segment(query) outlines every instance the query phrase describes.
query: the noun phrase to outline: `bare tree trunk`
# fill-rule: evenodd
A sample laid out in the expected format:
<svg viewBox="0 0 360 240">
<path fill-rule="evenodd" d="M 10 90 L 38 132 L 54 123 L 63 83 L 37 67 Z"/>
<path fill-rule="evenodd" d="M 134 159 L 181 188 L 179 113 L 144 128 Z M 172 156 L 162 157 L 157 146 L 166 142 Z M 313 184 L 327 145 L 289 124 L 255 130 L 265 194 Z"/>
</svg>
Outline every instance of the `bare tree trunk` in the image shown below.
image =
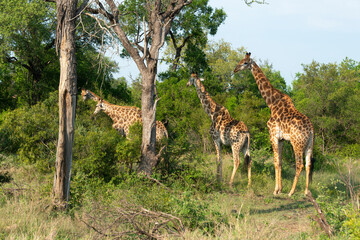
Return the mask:
<svg viewBox="0 0 360 240">
<path fill-rule="evenodd" d="M 154 83 L 156 74 L 150 73 L 144 73 L 142 80 L 142 116 L 143 128 L 141 153 L 141 160 L 138 168 L 138 172 L 144 173 L 149 176 L 152 174 L 153 168 L 157 165 L 158 159 L 155 153 L 156 133 L 155 127 L 156 125 L 156 111 L 155 92 L 155 88 Z"/>
<path fill-rule="evenodd" d="M 63 209 L 67 208 L 69 197 L 70 182 L 72 158 L 72 152 L 75 127 L 75 111 L 76 107 L 77 81 L 75 50 L 75 25 L 77 0 L 56 0 L 57 14 L 57 29 L 56 36 L 57 40 L 56 45 L 57 51 L 59 48 L 60 56 L 60 73 L 59 96 L 59 133 L 56 157 L 54 182 L 52 196 L 52 202 L 54 207 L 58 209 Z"/>
</svg>

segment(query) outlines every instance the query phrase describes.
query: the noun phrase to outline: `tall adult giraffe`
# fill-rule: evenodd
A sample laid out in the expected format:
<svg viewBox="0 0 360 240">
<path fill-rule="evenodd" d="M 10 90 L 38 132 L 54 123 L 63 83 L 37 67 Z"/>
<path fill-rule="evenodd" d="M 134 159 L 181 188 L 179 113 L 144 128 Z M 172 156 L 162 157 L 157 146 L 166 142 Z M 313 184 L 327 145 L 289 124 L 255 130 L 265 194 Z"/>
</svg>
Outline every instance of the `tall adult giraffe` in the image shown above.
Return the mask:
<svg viewBox="0 0 360 240">
<path fill-rule="evenodd" d="M 96 114 L 101 111 L 104 111 L 113 121 L 112 127 L 117 130 L 126 137 L 128 137 L 130 126 L 137 122 L 142 122 L 141 114 L 141 110 L 139 108 L 132 106 L 121 106 L 112 104 L 102 99 L 94 93 L 88 90 L 82 89 L 82 94 L 83 100 L 91 99 L 97 102 L 96 108 L 93 114 Z M 163 123 L 159 121 L 156 121 L 156 140 L 159 141 L 164 138 L 168 138 L 168 133 Z"/>
<path fill-rule="evenodd" d="M 303 167 L 303 155 L 305 152 L 306 166 L 306 179 L 305 196 L 309 192 L 308 187 L 312 177 L 313 161 L 313 148 L 315 136 L 313 126 L 309 118 L 296 109 L 290 97 L 272 86 L 258 65 L 250 57 L 251 53 L 246 53 L 245 58 L 240 61 L 234 70 L 235 73 L 243 70 L 250 69 L 256 81 L 259 90 L 263 98 L 271 111 L 271 116 L 267 123 L 274 155 L 275 175 L 275 187 L 274 196 L 280 193 L 282 189 L 281 179 L 282 153 L 284 140 L 290 141 L 295 152 L 296 164 L 296 172 L 293 184 L 289 194 L 290 197 L 294 193 L 298 179 Z"/>
<path fill-rule="evenodd" d="M 222 170 L 221 147 L 222 144 L 231 146 L 233 155 L 234 166 L 230 181 L 230 186 L 232 186 L 234 179 L 234 177 L 239 165 L 239 152 L 242 151 L 244 155 L 244 163 L 247 167 L 248 173 L 248 185 L 251 186 L 251 169 L 250 146 L 250 134 L 247 127 L 243 122 L 233 119 L 227 109 L 219 104 L 212 100 L 210 96 L 206 91 L 197 74 L 192 74 L 186 86 L 194 85 L 198 96 L 205 111 L 211 119 L 212 123 L 209 132 L 214 142 L 217 154 L 217 177 L 220 182 L 222 178 Z"/>
</svg>

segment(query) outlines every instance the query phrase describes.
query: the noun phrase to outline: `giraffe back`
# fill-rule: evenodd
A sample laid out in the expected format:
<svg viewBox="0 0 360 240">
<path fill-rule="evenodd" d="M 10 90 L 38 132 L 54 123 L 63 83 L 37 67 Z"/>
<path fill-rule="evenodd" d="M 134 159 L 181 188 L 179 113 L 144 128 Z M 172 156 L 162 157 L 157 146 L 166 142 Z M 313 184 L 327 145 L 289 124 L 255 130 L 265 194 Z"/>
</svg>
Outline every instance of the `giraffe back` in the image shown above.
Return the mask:
<svg viewBox="0 0 360 240">
<path fill-rule="evenodd" d="M 244 122 L 234 119 L 230 116 L 230 114 L 227 109 L 223 107 L 214 118 L 213 128 L 214 134 L 218 135 L 223 145 L 231 145 L 234 143 L 241 141 L 246 137 L 249 135 L 249 131 L 247 127 Z"/>
</svg>

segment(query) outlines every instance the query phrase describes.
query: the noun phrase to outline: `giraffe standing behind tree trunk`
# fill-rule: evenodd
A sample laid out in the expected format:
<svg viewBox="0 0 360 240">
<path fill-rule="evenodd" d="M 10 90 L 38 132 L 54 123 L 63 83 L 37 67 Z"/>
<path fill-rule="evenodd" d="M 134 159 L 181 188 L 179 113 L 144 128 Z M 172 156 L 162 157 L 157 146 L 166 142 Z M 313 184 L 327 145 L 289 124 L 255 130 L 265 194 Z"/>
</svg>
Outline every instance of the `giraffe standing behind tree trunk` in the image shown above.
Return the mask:
<svg viewBox="0 0 360 240">
<path fill-rule="evenodd" d="M 230 186 L 232 186 L 234 179 L 234 177 L 239 165 L 239 152 L 242 151 L 244 155 L 244 163 L 248 171 L 248 186 L 251 186 L 251 169 L 250 146 L 250 134 L 247 127 L 243 122 L 233 119 L 227 109 L 213 101 L 210 96 L 206 91 L 197 74 L 192 74 L 186 86 L 194 85 L 198 96 L 205 111 L 211 119 L 212 123 L 209 132 L 214 142 L 217 153 L 217 175 L 218 181 L 221 181 L 222 175 L 221 145 L 230 145 L 232 149 L 234 166 L 230 181 Z"/>
<path fill-rule="evenodd" d="M 246 53 L 245 58 L 240 61 L 234 70 L 235 73 L 242 70 L 250 69 L 255 79 L 261 94 L 271 111 L 271 116 L 267 123 L 274 155 L 275 175 L 275 187 L 274 196 L 280 193 L 282 189 L 281 179 L 282 153 L 284 140 L 288 140 L 292 145 L 295 152 L 296 164 L 296 172 L 293 184 L 289 194 L 290 197 L 294 193 L 298 179 L 303 167 L 303 154 L 305 154 L 306 164 L 306 181 L 305 196 L 309 193 L 308 187 L 312 177 L 313 164 L 313 148 L 315 136 L 313 126 L 309 118 L 297 110 L 289 96 L 281 92 L 273 87 L 260 68 L 250 57 L 251 53 Z"/>
<path fill-rule="evenodd" d="M 82 94 L 83 100 L 91 99 L 97 102 L 96 108 L 93 114 L 96 114 L 101 111 L 104 111 L 113 121 L 112 127 L 120 132 L 123 136 L 128 137 L 130 128 L 135 122 L 142 122 L 141 114 L 141 110 L 139 108 L 131 106 L 121 106 L 112 104 L 102 99 L 94 93 L 88 90 L 82 89 Z M 156 121 L 156 141 L 159 141 L 164 138 L 168 138 L 168 133 L 163 123 L 159 121 Z"/>
</svg>

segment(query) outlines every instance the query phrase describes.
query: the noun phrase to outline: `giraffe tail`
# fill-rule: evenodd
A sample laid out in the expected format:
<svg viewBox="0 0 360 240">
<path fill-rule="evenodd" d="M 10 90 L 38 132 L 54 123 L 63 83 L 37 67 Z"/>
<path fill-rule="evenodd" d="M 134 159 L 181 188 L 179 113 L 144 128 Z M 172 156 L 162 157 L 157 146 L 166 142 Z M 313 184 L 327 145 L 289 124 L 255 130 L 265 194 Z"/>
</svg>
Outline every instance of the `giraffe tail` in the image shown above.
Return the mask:
<svg viewBox="0 0 360 240">
<path fill-rule="evenodd" d="M 314 159 L 312 155 L 311 160 L 311 164 L 309 174 L 309 183 L 313 182 L 312 181 L 312 177 L 314 168 L 314 164 L 316 160 L 315 161 L 315 157 Z"/>
<path fill-rule="evenodd" d="M 315 134 L 313 134 L 312 144 L 312 148 L 311 161 L 310 169 L 309 174 L 309 183 L 313 182 L 312 181 L 312 177 L 314 168 L 314 166 L 316 160 L 313 156 L 313 150 L 315 138 Z"/>
<path fill-rule="evenodd" d="M 250 133 L 247 133 L 247 141 L 246 139 L 247 143 L 246 150 L 244 158 L 244 169 L 248 169 L 250 162 L 251 164 L 250 149 Z"/>
</svg>

